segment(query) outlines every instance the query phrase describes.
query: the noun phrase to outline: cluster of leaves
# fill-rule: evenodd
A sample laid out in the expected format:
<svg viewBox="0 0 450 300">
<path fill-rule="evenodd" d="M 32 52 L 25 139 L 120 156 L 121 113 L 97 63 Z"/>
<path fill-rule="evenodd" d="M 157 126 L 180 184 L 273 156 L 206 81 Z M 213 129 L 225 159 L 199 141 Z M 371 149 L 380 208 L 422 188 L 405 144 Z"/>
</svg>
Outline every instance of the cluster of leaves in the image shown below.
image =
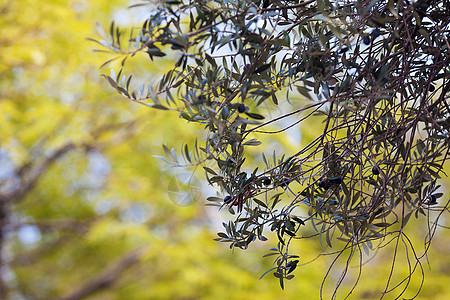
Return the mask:
<svg viewBox="0 0 450 300">
<path fill-rule="evenodd" d="M 311 224 L 325 249 L 340 241 L 338 256 L 346 249 L 352 249 L 349 259 L 363 248 L 367 253 L 387 242 L 402 239 L 406 236 L 404 228 L 411 216 L 428 215 L 433 209 L 441 213 L 447 210 L 448 202 L 437 200 L 442 196 L 437 181 L 443 173 L 443 165 L 449 154 L 450 109 L 448 105 L 450 52 L 450 2 L 437 0 L 401 1 L 305 1 L 217 0 L 213 1 L 160 1 L 139 30 L 130 31 L 130 37 L 112 23 L 109 36 L 103 32 L 99 43 L 124 62 L 139 52 L 146 52 L 152 61 L 165 56 L 176 56 L 174 67 L 158 80 L 135 88 L 130 87 L 131 77 L 123 74 L 123 70 L 105 77 L 118 92 L 132 100 L 158 109 L 178 111 L 182 119 L 203 124 L 208 133 L 192 151 L 185 147 L 183 152 L 187 165 L 208 163 L 204 168 L 209 183 L 218 186 L 227 197 L 209 197 L 210 202 L 220 207 L 226 206 L 236 219 L 224 224 L 225 232 L 219 233 L 218 240 L 243 249 L 256 239 L 265 240 L 264 229 L 278 233 L 278 246 L 272 254 L 278 254 L 274 275 L 279 278 L 282 288 L 284 279 L 291 279 L 299 258 L 288 253 L 291 240 L 312 237 L 301 234 L 301 226 Z M 320 118 L 325 122 L 320 135 L 294 154 L 284 154 L 269 161 L 263 154 L 265 170 L 261 172 L 253 165 L 251 174 L 243 171 L 248 148 L 260 145 L 254 134 L 274 134 L 283 132 L 310 117 Z M 262 109 L 273 111 L 274 106 L 287 107 L 290 111 L 267 121 Z M 298 116 L 298 120 L 280 129 L 272 129 L 290 116 Z M 436 220 L 428 220 L 429 231 L 428 246 L 438 224 Z M 176 156 L 167 149 L 168 156 L 177 165 Z M 125 50 L 123 45 L 126 38 L 130 41 Z M 415 266 L 420 265 L 420 258 L 416 257 Z"/>
</svg>

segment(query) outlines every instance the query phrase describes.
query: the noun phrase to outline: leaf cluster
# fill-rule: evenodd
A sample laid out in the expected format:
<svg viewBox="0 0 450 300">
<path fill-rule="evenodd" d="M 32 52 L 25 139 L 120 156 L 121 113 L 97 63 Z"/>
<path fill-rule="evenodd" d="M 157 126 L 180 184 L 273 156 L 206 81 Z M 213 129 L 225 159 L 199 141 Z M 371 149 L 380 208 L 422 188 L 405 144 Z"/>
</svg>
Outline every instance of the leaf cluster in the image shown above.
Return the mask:
<svg viewBox="0 0 450 300">
<path fill-rule="evenodd" d="M 105 77 L 114 89 L 130 99 L 157 109 L 178 111 L 181 119 L 202 124 L 207 132 L 201 143 L 194 146 L 194 160 L 186 146 L 183 152 L 189 165 L 208 164 L 204 168 L 208 182 L 218 187 L 226 197 L 209 197 L 210 204 L 226 208 L 237 217 L 232 221 L 223 224 L 225 229 L 217 240 L 245 250 L 254 240 L 265 240 L 264 231 L 270 229 L 278 238 L 278 246 L 271 254 L 277 254 L 275 274 L 283 288 L 283 279 L 290 279 L 299 260 L 287 252 L 292 240 L 316 236 L 324 248 L 329 248 L 341 241 L 339 253 L 350 248 L 353 254 L 362 248 L 366 253 L 383 245 L 387 238 L 400 239 L 411 216 L 429 215 L 432 210 L 445 212 L 449 201 L 441 201 L 438 180 L 443 174 L 443 165 L 449 154 L 449 120 L 450 10 L 447 1 L 428 0 L 410 1 L 305 1 L 217 0 L 213 1 L 160 1 L 140 29 L 130 36 L 129 50 L 122 50 L 120 31 L 112 24 L 109 36 L 98 42 L 110 51 L 126 58 L 138 52 L 146 52 L 153 61 L 169 54 L 178 55 L 172 68 L 157 80 L 131 90 L 131 79 L 120 72 Z M 261 144 L 256 134 L 278 134 L 313 117 L 323 120 L 323 127 L 317 137 L 298 151 L 269 159 L 263 153 L 264 171 L 255 168 L 251 173 L 245 173 L 247 149 Z M 263 111 L 275 111 L 275 106 L 288 107 L 289 111 L 275 117 Z M 301 235 L 301 225 L 310 224 L 316 233 L 312 235 Z M 297 115 L 299 120 L 283 128 L 282 120 Z M 172 152 L 166 151 L 169 160 L 179 166 Z M 437 219 L 428 226 L 437 226 Z M 428 243 L 433 235 L 431 228 Z"/>
</svg>

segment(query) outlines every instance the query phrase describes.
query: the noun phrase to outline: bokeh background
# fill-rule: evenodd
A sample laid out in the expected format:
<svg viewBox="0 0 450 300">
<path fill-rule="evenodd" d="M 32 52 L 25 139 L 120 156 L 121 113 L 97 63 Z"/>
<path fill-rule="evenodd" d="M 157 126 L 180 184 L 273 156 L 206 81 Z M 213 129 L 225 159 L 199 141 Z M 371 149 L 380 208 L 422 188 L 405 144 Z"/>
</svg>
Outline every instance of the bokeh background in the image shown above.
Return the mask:
<svg viewBox="0 0 450 300">
<path fill-rule="evenodd" d="M 161 145 L 166 144 L 180 148 L 185 143 L 191 143 L 203 133 L 200 128 L 188 124 L 175 113 L 152 110 L 123 99 L 112 90 L 100 75 L 116 65 L 99 68 L 112 55 L 92 51 L 100 48 L 87 38 L 99 38 L 95 22 L 102 24 L 107 31 L 111 20 L 122 26 L 138 24 L 146 14 L 145 8 L 128 10 L 129 1 L 120 0 L 15 0 L 0 0 L 0 220 L 2 227 L 0 235 L 0 299 L 318 299 L 323 278 L 334 257 L 326 256 L 315 259 L 322 249 L 318 240 L 294 241 L 292 252 L 300 255 L 301 266 L 295 271 L 296 277 L 281 290 L 277 279 L 270 274 L 259 280 L 261 275 L 273 265 L 272 257 L 263 258 L 276 243 L 276 238 L 254 244 L 246 251 L 229 249 L 227 245 L 213 241 L 227 214 L 205 206 L 207 196 L 215 196 L 216 192 L 199 180 L 203 175 L 202 170 L 174 169 L 152 155 L 164 155 Z M 420 299 L 450 299 L 450 232 L 442 227 L 437 230 L 429 254 L 421 260 L 425 275 Z M 394 244 L 362 258 L 365 263 L 359 285 L 348 299 L 379 299 L 392 264 Z M 313 136 L 314 120 L 302 126 L 307 129 L 270 142 L 270 146 L 282 151 L 292 151 Z M 150 78 L 170 67 L 171 56 L 154 63 L 143 55 L 129 65 L 129 70 Z M 422 254 L 428 229 L 424 220 L 411 218 L 408 237 L 413 241 L 417 255 Z M 407 257 L 415 254 L 400 244 L 393 281 L 399 283 L 408 272 Z M 338 298 L 347 295 L 358 275 L 358 259 L 352 261 Z M 330 299 L 346 257 L 330 273 L 329 279 L 323 284 L 325 298 Z M 423 282 L 419 267 L 411 278 L 410 286 L 404 297 L 414 296 Z M 443 188 L 449 185 L 449 178 L 442 178 Z M 440 224 L 448 224 L 448 215 L 442 217 Z M 384 298 L 395 299 L 395 293 Z M 446 198 L 450 195 L 444 188 Z"/>
</svg>

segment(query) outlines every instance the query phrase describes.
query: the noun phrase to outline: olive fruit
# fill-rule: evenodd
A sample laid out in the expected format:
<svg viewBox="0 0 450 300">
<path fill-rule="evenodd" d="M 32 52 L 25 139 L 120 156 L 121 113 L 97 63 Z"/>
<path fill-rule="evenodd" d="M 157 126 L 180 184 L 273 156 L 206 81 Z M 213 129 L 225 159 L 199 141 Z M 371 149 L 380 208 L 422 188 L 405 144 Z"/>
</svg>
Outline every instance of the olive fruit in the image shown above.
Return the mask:
<svg viewBox="0 0 450 300">
<path fill-rule="evenodd" d="M 328 179 L 329 184 L 333 185 L 337 185 L 342 183 L 342 180 L 341 176 L 335 176 L 337 177 L 332 177 Z"/>
<path fill-rule="evenodd" d="M 245 105 L 241 103 L 241 104 L 238 105 L 238 112 L 240 113 L 244 113 L 246 111 L 246 107 Z"/>
<path fill-rule="evenodd" d="M 271 179 L 270 178 L 266 178 L 263 180 L 263 184 L 266 185 L 266 186 L 271 184 Z"/>
<path fill-rule="evenodd" d="M 341 53 L 345 53 L 350 49 L 348 47 L 344 47 L 338 52 Z"/>
<path fill-rule="evenodd" d="M 371 34 L 374 39 L 378 37 L 378 35 L 379 37 L 381 33 L 379 29 L 376 28 L 372 30 Z"/>
<path fill-rule="evenodd" d="M 233 200 L 232 199 L 230 195 L 227 195 L 224 199 L 224 203 L 228 204 L 229 203 Z"/>
<path fill-rule="evenodd" d="M 281 181 L 280 186 L 284 187 L 284 188 L 288 187 L 289 183 L 289 179 L 285 177 L 283 177 L 283 179 Z"/>
<path fill-rule="evenodd" d="M 374 166 L 372 169 L 372 173 L 375 175 L 379 175 L 380 174 L 380 170 L 379 170 L 378 166 Z"/>
<path fill-rule="evenodd" d="M 369 36 L 365 36 L 363 39 L 363 43 L 366 45 L 370 45 L 371 41 L 370 37 Z"/>
<path fill-rule="evenodd" d="M 433 205 L 438 203 L 437 200 L 437 196 L 433 194 L 430 196 L 430 199 L 427 204 L 429 205 Z"/>
<path fill-rule="evenodd" d="M 320 180 L 318 185 L 320 186 L 318 187 L 325 188 L 323 189 L 328 190 L 330 186 L 330 184 L 328 180 L 328 178 L 323 178 L 325 179 Z"/>
</svg>

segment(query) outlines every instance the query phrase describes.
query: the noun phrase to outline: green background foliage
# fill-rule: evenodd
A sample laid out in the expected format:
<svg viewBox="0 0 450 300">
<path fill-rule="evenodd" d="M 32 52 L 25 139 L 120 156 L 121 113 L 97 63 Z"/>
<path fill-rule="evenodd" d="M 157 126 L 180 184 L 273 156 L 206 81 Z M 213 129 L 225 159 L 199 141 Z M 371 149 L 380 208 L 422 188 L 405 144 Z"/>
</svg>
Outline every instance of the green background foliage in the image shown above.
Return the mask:
<svg viewBox="0 0 450 300">
<path fill-rule="evenodd" d="M 331 260 L 324 256 L 309 264 L 301 265 L 313 259 L 322 248 L 317 240 L 293 242 L 293 251 L 301 254 L 297 275 L 282 291 L 273 277 L 258 278 L 273 265 L 271 257 L 262 258 L 273 245 L 259 241 L 245 251 L 236 249 L 232 253 L 226 245 L 212 241 L 223 217 L 213 208 L 204 207 L 205 199 L 211 192 L 193 176 L 190 187 L 185 181 L 186 175 L 176 169 L 171 169 L 152 155 L 164 155 L 161 143 L 182 147 L 182 142 L 193 142 L 201 129 L 179 119 L 176 114 L 146 108 L 123 99 L 111 90 L 98 69 L 106 57 L 92 52 L 95 46 L 85 38 L 96 36 L 95 21 L 106 24 L 126 8 L 127 1 L 57 1 L 0 1 L 0 136 L 1 174 L 0 193 L 6 213 L 1 246 L 2 278 L 7 291 L 1 296 L 13 299 L 52 299 L 56 298 L 85 299 L 299 299 L 315 299 Z M 450 237 L 447 230 L 438 230 L 428 255 L 430 264 L 425 266 L 426 276 L 420 299 L 449 299 L 448 275 L 450 271 Z M 365 265 L 361 282 L 350 299 L 378 299 L 380 289 L 384 288 L 386 271 L 391 265 L 393 244 L 383 249 Z M 130 68 L 150 74 L 165 68 L 159 59 L 157 65 L 143 56 Z M 411 220 L 410 238 L 420 242 L 428 232 L 419 221 Z M 325 283 L 325 291 L 332 292 L 339 273 L 339 264 Z M 348 292 L 358 271 L 357 266 L 349 271 L 354 275 L 345 280 L 343 293 Z M 412 280 L 411 297 L 420 285 L 421 275 L 416 273 Z M 302 139 L 310 139 L 312 124 L 308 126 Z M 400 262 L 396 266 L 406 275 L 408 266 Z M 284 142 L 284 148 L 298 146 Z M 202 186 L 200 192 L 191 186 Z"/>
</svg>

